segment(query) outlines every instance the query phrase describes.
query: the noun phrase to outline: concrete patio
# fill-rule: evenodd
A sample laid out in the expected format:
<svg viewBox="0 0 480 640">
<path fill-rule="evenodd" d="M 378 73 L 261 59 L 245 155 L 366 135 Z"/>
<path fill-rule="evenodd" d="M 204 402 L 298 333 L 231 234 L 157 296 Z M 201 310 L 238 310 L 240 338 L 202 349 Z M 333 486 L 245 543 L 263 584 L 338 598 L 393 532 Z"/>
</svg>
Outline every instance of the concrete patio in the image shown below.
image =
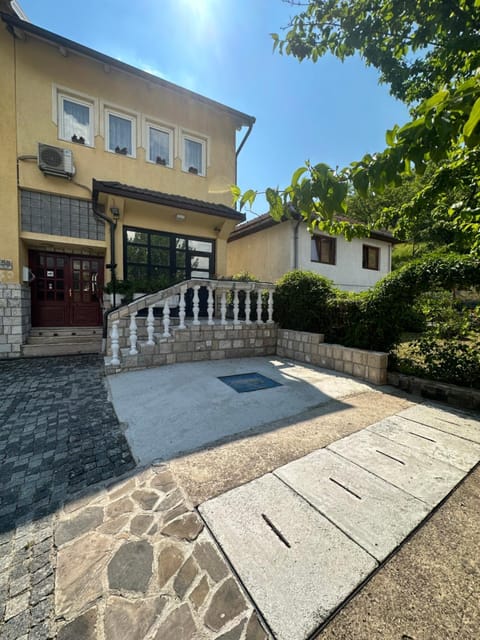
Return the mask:
<svg viewBox="0 0 480 640">
<path fill-rule="evenodd" d="M 6 483 L 0 493 L 3 531 L 0 537 L 1 640 L 253 640 L 307 638 L 362 640 L 426 640 L 434 637 L 463 640 L 474 638 L 480 622 L 478 607 L 480 576 L 478 556 L 480 472 L 475 466 L 479 453 L 479 417 L 419 404 L 388 387 L 380 388 L 340 375 L 291 362 L 265 359 L 201 364 L 224 367 L 199 370 L 188 364 L 179 378 L 163 366 L 149 388 L 143 376 L 155 370 L 119 374 L 127 383 L 111 393 L 123 425 L 117 422 L 100 377 L 101 363 L 87 357 L 2 364 L 0 378 L 6 393 L 0 442 Z M 258 371 L 282 385 L 239 394 L 217 377 Z M 169 435 L 178 407 L 186 428 L 178 444 Z M 142 406 L 146 423 L 126 423 L 128 405 Z M 134 457 L 143 456 L 142 465 L 134 467 L 124 435 L 131 444 Z M 266 584 L 251 572 L 252 558 Z M 152 452 L 142 445 L 138 435 L 150 440 Z M 284 571 L 295 553 L 295 570 Z M 167 388 L 176 402 L 168 405 Z M 252 405 L 259 421 L 245 408 Z M 321 574 L 329 564 L 336 570 Z"/>
</svg>

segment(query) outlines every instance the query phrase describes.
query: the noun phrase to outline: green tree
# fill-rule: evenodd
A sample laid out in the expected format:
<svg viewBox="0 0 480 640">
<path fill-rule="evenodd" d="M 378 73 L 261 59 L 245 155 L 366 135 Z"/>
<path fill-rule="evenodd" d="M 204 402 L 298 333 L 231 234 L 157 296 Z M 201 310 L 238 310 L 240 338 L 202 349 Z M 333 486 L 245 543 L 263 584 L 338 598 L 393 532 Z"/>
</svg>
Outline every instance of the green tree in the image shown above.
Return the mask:
<svg viewBox="0 0 480 640">
<path fill-rule="evenodd" d="M 283 52 L 301 59 L 310 58 L 314 61 L 329 51 L 340 58 L 359 53 L 367 63 L 380 71 L 382 81 L 388 83 L 393 94 L 412 104 L 411 121 L 402 127 L 395 126 L 386 133 L 387 148 L 383 152 L 366 156 L 341 170 L 334 171 L 324 163 L 306 164 L 295 171 L 290 184 L 283 190 L 268 188 L 266 192 L 271 214 L 276 220 L 293 210 L 301 214 L 311 228 L 318 227 L 330 233 L 343 233 L 347 238 L 368 234 L 369 230 L 385 221 L 380 217 L 361 225 L 337 219 L 338 214 L 348 213 L 349 194 L 353 191 L 363 197 L 383 193 L 387 187 L 399 187 L 406 176 L 422 176 L 429 167 L 429 178 L 410 203 L 403 203 L 399 224 L 408 227 L 418 210 L 436 209 L 451 217 L 452 227 L 464 234 L 473 251 L 480 252 L 480 72 L 480 0 L 441 1 L 437 0 L 311 0 L 304 5 L 294 2 L 303 9 L 292 20 L 284 39 L 273 33 L 274 46 Z M 243 194 L 234 188 L 234 199 L 252 205 L 256 194 L 252 189 Z"/>
</svg>

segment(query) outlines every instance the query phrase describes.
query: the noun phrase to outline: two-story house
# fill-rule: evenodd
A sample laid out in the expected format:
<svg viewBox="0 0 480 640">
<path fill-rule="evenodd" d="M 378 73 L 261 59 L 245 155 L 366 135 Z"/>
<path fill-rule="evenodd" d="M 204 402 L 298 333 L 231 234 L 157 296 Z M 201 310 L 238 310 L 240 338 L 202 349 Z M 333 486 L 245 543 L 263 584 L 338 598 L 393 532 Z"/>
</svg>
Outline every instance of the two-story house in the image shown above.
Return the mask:
<svg viewBox="0 0 480 640">
<path fill-rule="evenodd" d="M 0 56 L 2 70 L 0 76 L 0 219 L 0 357 L 18 357 L 31 327 L 75 327 L 102 324 L 102 285 L 112 279 L 183 279 L 227 275 L 227 238 L 244 216 L 232 208 L 230 186 L 236 182 L 236 158 L 256 119 L 22 20 L 9 2 L 0 1 Z"/>
</svg>

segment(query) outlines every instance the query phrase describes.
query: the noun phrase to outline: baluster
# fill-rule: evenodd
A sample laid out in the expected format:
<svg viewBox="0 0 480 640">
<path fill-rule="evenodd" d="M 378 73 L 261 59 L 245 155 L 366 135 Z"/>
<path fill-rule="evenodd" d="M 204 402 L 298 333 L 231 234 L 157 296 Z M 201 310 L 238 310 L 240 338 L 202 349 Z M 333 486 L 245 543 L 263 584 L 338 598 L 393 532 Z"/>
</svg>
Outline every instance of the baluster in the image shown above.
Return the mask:
<svg viewBox="0 0 480 640">
<path fill-rule="evenodd" d="M 178 328 L 181 329 L 186 329 L 185 321 L 186 311 L 186 304 L 185 300 L 186 288 L 182 287 L 180 292 L 179 315 L 179 324 Z"/>
<path fill-rule="evenodd" d="M 236 325 L 240 324 L 240 322 L 238 318 L 239 312 L 239 298 L 238 291 L 236 288 L 234 291 L 233 303 L 233 307 L 234 315 L 233 324 Z"/>
<path fill-rule="evenodd" d="M 111 343 L 112 357 L 110 363 L 111 365 L 116 366 L 120 365 L 119 354 L 119 333 L 118 329 L 119 321 L 117 320 L 113 322 L 110 336 L 111 338 Z"/>
<path fill-rule="evenodd" d="M 214 305 L 214 291 L 213 287 L 209 286 L 208 289 L 208 325 L 214 325 L 215 323 L 213 319 Z"/>
<path fill-rule="evenodd" d="M 256 304 L 257 310 L 257 324 L 263 324 L 262 315 L 262 292 L 259 288 L 257 291 L 257 306 Z"/>
<path fill-rule="evenodd" d="M 150 305 L 148 309 L 147 322 L 147 331 L 148 339 L 146 345 L 155 345 L 154 336 L 154 307 Z"/>
<path fill-rule="evenodd" d="M 273 290 L 270 289 L 268 293 L 268 318 L 267 323 L 272 325 L 273 321 Z"/>
<path fill-rule="evenodd" d="M 193 315 L 194 317 L 192 325 L 200 325 L 200 322 L 198 318 L 199 314 L 199 291 L 200 285 L 196 285 L 192 288 L 194 288 L 193 303 Z"/>
<path fill-rule="evenodd" d="M 245 323 L 247 324 L 251 324 L 250 314 L 251 312 L 251 291 L 246 289 L 245 294 Z"/>
<path fill-rule="evenodd" d="M 226 297 L 226 291 L 222 289 L 221 300 L 221 325 L 225 325 L 227 324 L 226 315 L 227 308 Z"/>
<path fill-rule="evenodd" d="M 168 300 L 167 298 L 164 303 L 163 312 L 163 324 L 164 328 L 163 337 L 170 337 L 171 335 L 169 331 L 170 321 L 170 310 Z"/>
<path fill-rule="evenodd" d="M 130 346 L 129 355 L 137 355 L 138 351 L 136 347 L 137 339 L 137 331 L 136 316 L 136 312 L 130 315 L 130 323 L 129 328 L 130 332 L 129 336 Z"/>
</svg>

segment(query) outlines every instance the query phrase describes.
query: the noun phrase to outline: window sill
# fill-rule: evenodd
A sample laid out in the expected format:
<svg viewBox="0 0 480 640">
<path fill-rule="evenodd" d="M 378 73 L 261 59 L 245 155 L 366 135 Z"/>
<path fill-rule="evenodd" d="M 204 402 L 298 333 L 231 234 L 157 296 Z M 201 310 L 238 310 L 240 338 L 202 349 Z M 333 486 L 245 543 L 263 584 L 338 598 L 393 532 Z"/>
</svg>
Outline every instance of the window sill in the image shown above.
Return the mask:
<svg viewBox="0 0 480 640">
<path fill-rule="evenodd" d="M 336 266 L 336 262 L 327 262 L 319 260 L 315 260 L 311 259 L 311 262 L 315 264 L 322 264 L 330 266 Z"/>
<path fill-rule="evenodd" d="M 189 175 L 194 177 L 205 178 L 207 177 L 206 174 L 196 173 L 191 172 L 186 169 L 182 168 L 182 172 Z"/>
<path fill-rule="evenodd" d="M 144 161 L 148 164 L 159 167 L 163 169 L 172 169 L 174 168 L 172 164 L 164 164 L 158 163 L 147 159 Z"/>
<path fill-rule="evenodd" d="M 73 147 L 78 148 L 84 148 L 95 149 L 95 145 L 93 144 L 82 143 L 74 142 L 71 140 L 58 137 L 57 140 L 62 143 L 67 143 L 72 145 Z"/>
<path fill-rule="evenodd" d="M 136 159 L 136 155 L 123 154 L 119 153 L 116 152 L 109 149 L 105 149 L 105 151 L 117 157 L 133 159 Z"/>
</svg>

